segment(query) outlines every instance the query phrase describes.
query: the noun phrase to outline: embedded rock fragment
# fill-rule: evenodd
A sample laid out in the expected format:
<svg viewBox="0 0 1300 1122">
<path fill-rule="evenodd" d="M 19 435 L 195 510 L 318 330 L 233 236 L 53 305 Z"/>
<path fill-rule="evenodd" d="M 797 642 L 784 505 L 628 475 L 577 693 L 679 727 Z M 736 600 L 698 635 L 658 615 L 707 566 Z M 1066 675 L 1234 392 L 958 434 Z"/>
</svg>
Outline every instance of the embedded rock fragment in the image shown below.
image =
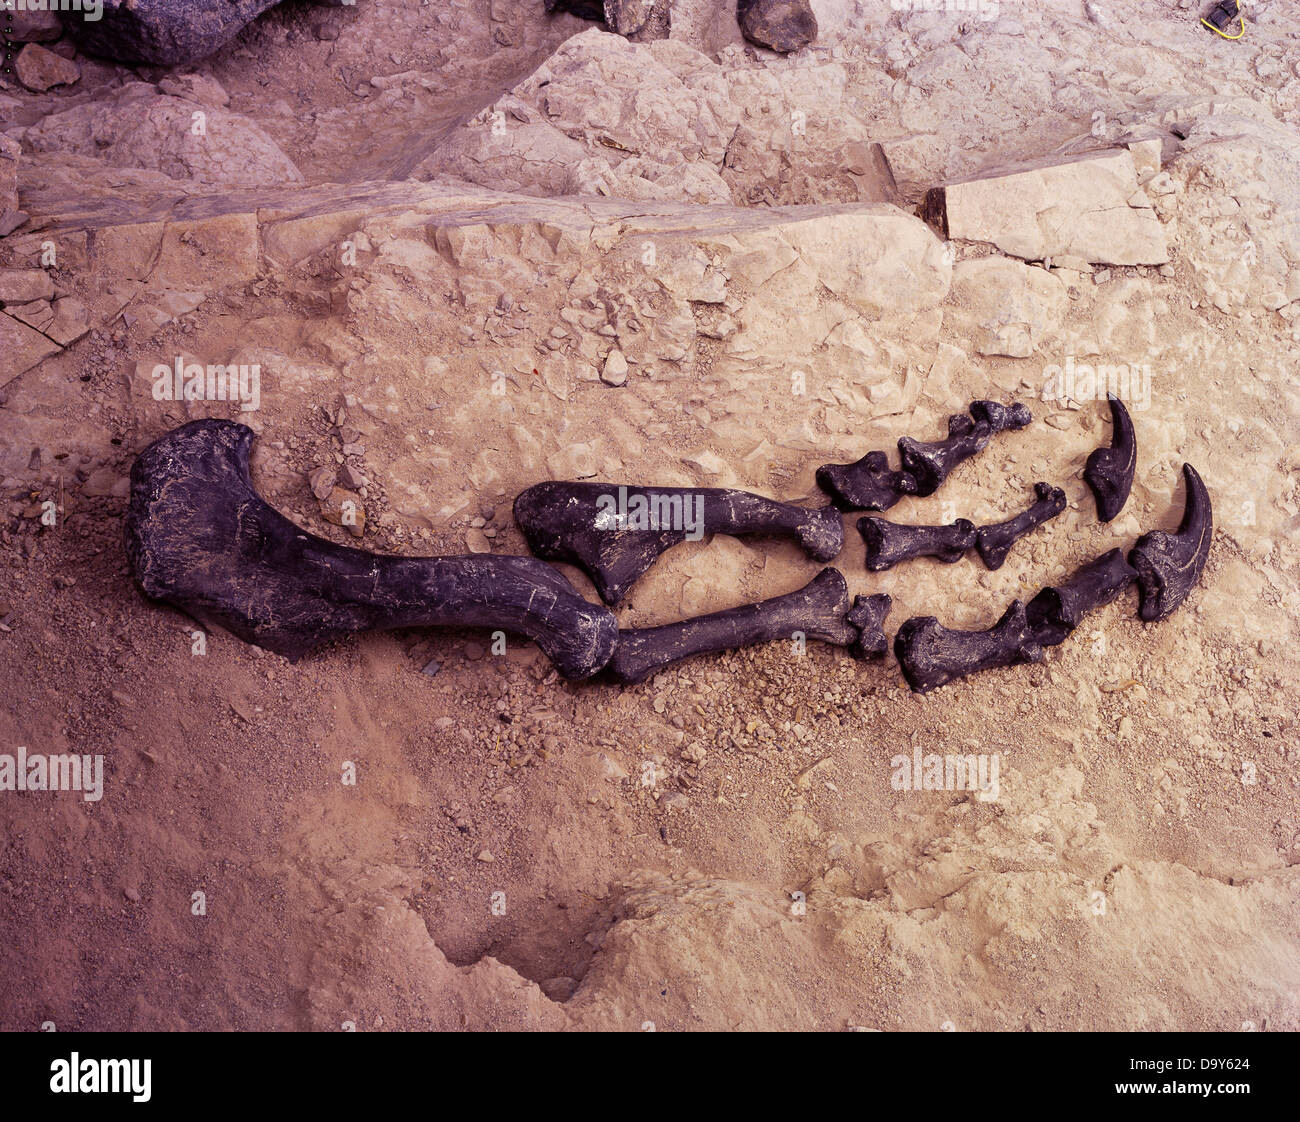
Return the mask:
<svg viewBox="0 0 1300 1122">
<path fill-rule="evenodd" d="M 29 43 L 18 54 L 13 65 L 15 75 L 28 90 L 43 92 L 55 87 L 75 84 L 80 79 L 80 69 L 75 63 L 35 43 Z"/>
<path fill-rule="evenodd" d="M 1165 619 L 1185 600 L 1197 583 L 1208 557 L 1213 535 L 1213 522 L 1211 501 L 1200 475 L 1189 463 L 1183 463 L 1183 474 L 1186 486 L 1186 503 L 1183 517 L 1176 533 L 1153 531 L 1140 537 L 1129 555 L 1129 562 L 1136 571 L 1140 594 L 1139 617 L 1148 623 Z"/>
<path fill-rule="evenodd" d="M 742 33 L 749 41 L 782 53 L 795 51 L 811 43 L 818 35 L 818 23 L 808 0 L 737 0 L 737 19 Z"/>
<path fill-rule="evenodd" d="M 809 509 L 736 490 L 712 488 L 644 487 L 607 483 L 581 483 L 548 481 L 527 489 L 516 498 L 513 515 L 536 556 L 576 564 L 591 576 L 603 601 L 616 604 L 661 553 L 685 540 L 699 540 L 707 533 L 793 535 L 813 560 L 830 561 L 843 546 L 843 523 L 834 507 Z"/>
<path fill-rule="evenodd" d="M 126 552 L 133 574 L 147 596 L 173 604 L 201 622 L 223 626 L 242 639 L 295 660 L 329 640 L 366 630 L 421 626 L 487 627 L 520 633 L 534 639 L 565 677 L 578 680 L 596 673 L 611 657 L 618 625 L 608 609 L 588 603 L 552 568 L 529 557 L 417 557 L 383 556 L 336 544 L 303 531 L 264 502 L 252 487 L 248 464 L 254 432 L 246 426 L 219 420 L 199 420 L 167 433 L 141 453 L 131 471 L 131 496 L 126 522 Z"/>
<path fill-rule="evenodd" d="M 922 557 L 931 557 L 948 564 L 957 562 L 977 542 L 977 530 L 973 523 L 964 518 L 947 525 L 927 526 L 897 524 L 878 517 L 868 516 L 859 520 L 858 529 L 867 544 L 865 566 L 870 571 L 885 571 L 902 562 Z"/>
<path fill-rule="evenodd" d="M 909 686 L 914 692 L 925 693 L 952 680 L 981 670 L 1042 660 L 1043 650 L 1027 621 L 1024 605 L 1016 599 L 993 627 L 983 631 L 958 631 L 945 628 L 933 616 L 915 617 L 903 623 L 895 639 L 895 653 Z"/>
<path fill-rule="evenodd" d="M 1117 547 L 1082 566 L 1062 583 L 1044 588 L 1026 606 L 1026 617 L 1037 641 L 1042 647 L 1061 644 L 1077 627 L 1085 614 L 1113 601 L 1137 579 L 1137 573 Z"/>
<path fill-rule="evenodd" d="M 850 602 L 846 583 L 840 571 L 828 567 L 799 591 L 673 624 L 650 628 L 620 630 L 609 670 L 617 680 L 630 684 L 640 682 L 659 669 L 689 656 L 777 640 L 815 639 L 840 646 L 849 646 L 859 639 L 859 630 L 851 622 Z"/>
<path fill-rule="evenodd" d="M 1109 447 L 1099 447 L 1090 454 L 1085 465 L 1084 478 L 1095 496 L 1099 520 L 1105 522 L 1112 520 L 1123 508 L 1130 492 L 1136 464 L 1136 440 L 1133 424 L 1126 408 L 1121 400 L 1108 393 L 1113 423 L 1112 442 Z"/>
<path fill-rule="evenodd" d="M 20 211 L 17 188 L 17 176 L 18 162 L 21 155 L 21 147 L 18 142 L 0 133 L 0 237 L 9 234 L 26 220 L 26 215 Z"/>
<path fill-rule="evenodd" d="M 1042 481 L 1035 483 L 1036 502 L 1023 512 L 1007 521 L 978 528 L 976 547 L 986 568 L 993 570 L 1000 569 L 1014 543 L 1039 526 L 1060 514 L 1066 506 L 1066 496 L 1062 490 Z"/>
</svg>

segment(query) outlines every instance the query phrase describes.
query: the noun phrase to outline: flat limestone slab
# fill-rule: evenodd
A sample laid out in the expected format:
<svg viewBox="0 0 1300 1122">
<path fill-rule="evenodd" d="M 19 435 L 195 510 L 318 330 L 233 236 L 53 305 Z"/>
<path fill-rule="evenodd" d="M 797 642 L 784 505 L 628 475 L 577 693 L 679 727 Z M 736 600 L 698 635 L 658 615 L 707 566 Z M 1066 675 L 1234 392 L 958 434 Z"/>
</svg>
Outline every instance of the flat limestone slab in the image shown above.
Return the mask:
<svg viewBox="0 0 1300 1122">
<path fill-rule="evenodd" d="M 1080 257 L 1092 263 L 1120 265 L 1160 265 L 1169 259 L 1164 229 L 1139 186 L 1133 155 L 1128 149 L 1115 149 L 1054 163 L 1043 162 L 938 186 L 928 192 L 920 214 L 946 237 L 955 240 L 990 243 L 1005 253 L 1031 261 L 1065 254 Z"/>
</svg>

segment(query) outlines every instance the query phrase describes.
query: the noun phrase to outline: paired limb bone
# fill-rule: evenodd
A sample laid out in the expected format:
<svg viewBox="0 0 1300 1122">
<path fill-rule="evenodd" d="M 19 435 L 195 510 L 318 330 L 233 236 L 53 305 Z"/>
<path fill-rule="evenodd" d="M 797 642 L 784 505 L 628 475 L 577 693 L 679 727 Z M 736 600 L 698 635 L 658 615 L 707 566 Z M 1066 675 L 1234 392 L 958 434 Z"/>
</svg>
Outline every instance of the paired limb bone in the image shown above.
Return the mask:
<svg viewBox="0 0 1300 1122">
<path fill-rule="evenodd" d="M 526 557 L 411 557 L 383 556 L 336 544 L 301 530 L 262 500 L 252 486 L 248 460 L 254 433 L 246 426 L 218 420 L 199 420 L 180 427 L 148 446 L 133 465 L 126 531 L 127 554 L 133 573 L 146 595 L 173 604 L 202 622 L 222 625 L 242 639 L 295 660 L 322 643 L 360 631 L 430 625 L 498 628 L 530 636 L 568 679 L 592 676 L 610 659 L 618 632 L 612 612 L 583 600 L 564 578 L 542 562 Z"/>
<path fill-rule="evenodd" d="M 846 582 L 837 569 L 826 568 L 800 591 L 681 622 L 651 628 L 621 630 L 609 668 L 614 677 L 624 683 L 638 683 L 663 667 L 684 658 L 774 640 L 816 639 L 839 646 L 849 646 L 858 639 L 858 629 L 849 622 L 850 605 Z"/>
<path fill-rule="evenodd" d="M 590 575 L 603 601 L 615 605 L 661 553 L 689 538 L 696 540 L 707 533 L 792 535 L 813 559 L 825 562 L 834 558 L 843 546 L 843 523 L 834 507 L 805 508 L 736 490 L 707 488 L 640 487 L 615 484 L 548 481 L 529 488 L 515 500 L 514 515 L 533 552 L 539 557 L 576 564 Z"/>
</svg>

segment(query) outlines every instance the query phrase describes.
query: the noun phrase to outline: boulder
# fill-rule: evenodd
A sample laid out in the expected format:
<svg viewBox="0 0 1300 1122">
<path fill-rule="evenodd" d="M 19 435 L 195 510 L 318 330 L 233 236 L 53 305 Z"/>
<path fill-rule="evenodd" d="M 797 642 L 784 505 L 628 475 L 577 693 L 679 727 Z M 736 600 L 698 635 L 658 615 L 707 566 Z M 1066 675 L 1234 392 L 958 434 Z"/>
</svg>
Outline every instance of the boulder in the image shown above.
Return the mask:
<svg viewBox="0 0 1300 1122">
<path fill-rule="evenodd" d="M 19 53 L 14 63 L 14 74 L 27 89 L 37 92 L 43 92 L 55 87 L 74 84 L 80 79 L 80 69 L 75 63 L 35 43 L 29 43 Z"/>
<path fill-rule="evenodd" d="M 1160 265 L 1169 259 L 1164 229 L 1138 184 L 1133 152 L 1124 148 L 1079 157 L 1066 162 L 1032 164 L 1018 169 L 955 181 L 931 189 L 927 194 L 920 215 L 953 240 L 991 243 L 1004 253 L 1032 261 L 1068 254 L 1091 262 L 1120 265 Z"/>
<path fill-rule="evenodd" d="M 745 38 L 754 43 L 782 53 L 788 53 L 799 49 L 814 41 L 818 33 L 818 23 L 808 0 L 738 0 L 737 15 L 740 28 Z"/>
<path fill-rule="evenodd" d="M 103 0 L 102 18 L 98 20 L 69 19 L 66 30 L 84 51 L 123 62 L 171 66 L 189 63 L 210 55 L 231 39 L 248 23 L 279 0 Z"/>
<path fill-rule="evenodd" d="M 14 140 L 0 133 L 0 237 L 9 233 L 24 221 L 26 216 L 19 210 L 17 187 L 17 169 L 22 147 Z"/>
<path fill-rule="evenodd" d="M 24 43 L 53 41 L 59 39 L 63 32 L 62 24 L 57 14 L 51 11 L 17 10 L 6 13 L 5 21 L 9 26 L 5 36 L 12 41 Z"/>
<path fill-rule="evenodd" d="M 303 181 L 299 170 L 267 134 L 247 118 L 214 105 L 201 106 L 182 98 L 156 94 L 152 86 L 137 82 L 106 97 L 47 116 L 25 133 L 24 140 L 34 153 L 79 154 L 96 157 L 114 167 L 150 168 L 178 180 L 189 179 L 224 188 L 236 182 L 243 187 L 276 186 Z"/>
</svg>

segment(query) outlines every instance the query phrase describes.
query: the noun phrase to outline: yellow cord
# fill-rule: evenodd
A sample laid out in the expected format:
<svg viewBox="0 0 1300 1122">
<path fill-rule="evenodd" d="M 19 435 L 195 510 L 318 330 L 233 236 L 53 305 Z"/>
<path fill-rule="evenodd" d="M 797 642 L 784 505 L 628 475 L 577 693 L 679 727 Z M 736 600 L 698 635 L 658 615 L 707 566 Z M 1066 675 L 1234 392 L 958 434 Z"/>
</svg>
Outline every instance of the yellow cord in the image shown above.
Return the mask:
<svg viewBox="0 0 1300 1122">
<path fill-rule="evenodd" d="M 1201 22 L 1208 28 L 1229 41 L 1237 41 L 1244 37 L 1246 27 L 1244 17 L 1240 12 L 1240 0 L 1237 0 L 1237 11 L 1241 24 L 1241 32 L 1235 36 L 1230 36 L 1221 31 L 1209 22 L 1202 17 Z"/>
</svg>

